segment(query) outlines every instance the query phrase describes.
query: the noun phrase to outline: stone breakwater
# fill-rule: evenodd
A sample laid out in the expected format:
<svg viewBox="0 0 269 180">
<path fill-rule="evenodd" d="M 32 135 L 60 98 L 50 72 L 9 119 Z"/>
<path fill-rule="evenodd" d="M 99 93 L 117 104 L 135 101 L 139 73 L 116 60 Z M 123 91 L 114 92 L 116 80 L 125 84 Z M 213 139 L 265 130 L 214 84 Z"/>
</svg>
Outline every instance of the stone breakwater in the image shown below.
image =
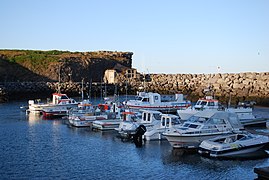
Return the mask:
<svg viewBox="0 0 269 180">
<path fill-rule="evenodd" d="M 87 83 L 84 84 L 84 90 L 85 98 L 91 87 L 91 96 L 100 97 L 101 92 L 104 93 L 106 88 L 107 95 L 113 95 L 116 89 L 118 94 L 122 95 L 126 94 L 126 84 L 127 86 L 128 94 L 135 94 L 143 88 L 147 91 L 157 92 L 163 94 L 172 94 L 178 92 L 186 94 L 187 99 L 194 101 L 205 95 L 204 89 L 210 87 L 215 97 L 219 99 L 223 104 L 227 103 L 231 97 L 232 103 L 247 100 L 253 100 L 257 102 L 257 104 L 269 106 L 269 72 L 264 72 L 262 73 L 236 73 L 214 74 L 148 74 L 146 80 L 142 78 L 126 78 L 121 74 L 118 75 L 118 82 L 116 86 L 117 88 L 113 85 L 102 86 L 102 90 L 100 83 L 95 83 L 91 86 Z M 70 96 L 81 96 L 80 91 L 81 93 L 82 86 L 81 82 L 77 83 L 73 82 L 58 83 L 54 82 L 28 82 L 14 83 L 11 82 L 0 85 L 0 100 L 5 101 L 8 99 L 44 98 L 51 97 L 51 93 L 56 92 L 60 88 L 61 92 L 66 93 Z"/>
<path fill-rule="evenodd" d="M 231 97 L 232 102 L 235 103 L 239 101 L 250 100 L 255 100 L 258 104 L 265 105 L 269 105 L 269 72 L 255 73 L 248 72 L 250 73 L 235 73 L 213 74 L 150 74 L 150 78 L 145 81 L 140 81 L 133 79 L 127 79 L 131 88 L 132 86 L 132 92 L 138 91 L 140 87 L 144 87 L 148 91 L 152 91 L 167 94 L 175 93 L 176 92 L 180 92 L 187 95 L 187 98 L 195 102 L 199 97 L 205 96 L 204 89 L 210 87 L 215 96 L 224 103 L 227 103 Z M 124 82 L 124 77 L 121 77 L 121 82 Z M 120 82 L 120 86 L 124 86 L 124 84 Z"/>
</svg>

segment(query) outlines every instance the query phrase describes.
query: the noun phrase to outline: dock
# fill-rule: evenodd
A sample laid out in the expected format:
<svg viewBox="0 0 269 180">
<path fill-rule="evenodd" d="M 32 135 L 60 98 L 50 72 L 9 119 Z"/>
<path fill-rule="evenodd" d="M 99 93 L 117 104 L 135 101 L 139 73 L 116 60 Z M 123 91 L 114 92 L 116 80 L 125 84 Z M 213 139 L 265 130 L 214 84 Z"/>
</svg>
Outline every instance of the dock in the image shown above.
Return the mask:
<svg viewBox="0 0 269 180">
<path fill-rule="evenodd" d="M 267 119 L 268 121 L 269 119 L 267 118 L 255 118 L 257 119 L 243 120 L 241 122 L 244 127 L 251 126 L 266 126 Z"/>
</svg>

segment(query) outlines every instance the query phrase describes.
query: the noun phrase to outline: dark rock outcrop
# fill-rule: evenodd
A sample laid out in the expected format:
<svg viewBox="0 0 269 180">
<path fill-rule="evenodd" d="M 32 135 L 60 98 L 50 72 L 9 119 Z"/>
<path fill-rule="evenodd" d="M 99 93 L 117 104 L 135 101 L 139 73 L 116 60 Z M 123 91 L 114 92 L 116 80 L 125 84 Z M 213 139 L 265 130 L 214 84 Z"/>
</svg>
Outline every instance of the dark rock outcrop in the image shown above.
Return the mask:
<svg viewBox="0 0 269 180">
<path fill-rule="evenodd" d="M 41 51 L 19 50 L 0 50 L 0 82 L 12 82 L 25 81 L 29 82 L 52 81 L 59 81 L 64 82 L 69 81 L 73 81 L 77 82 L 82 80 L 89 81 L 90 79 L 94 82 L 99 82 L 103 77 L 104 73 L 106 69 L 111 69 L 118 64 L 125 68 L 131 68 L 132 64 L 132 52 L 118 52 L 108 51 L 86 52 L 73 52 L 51 51 Z"/>
</svg>

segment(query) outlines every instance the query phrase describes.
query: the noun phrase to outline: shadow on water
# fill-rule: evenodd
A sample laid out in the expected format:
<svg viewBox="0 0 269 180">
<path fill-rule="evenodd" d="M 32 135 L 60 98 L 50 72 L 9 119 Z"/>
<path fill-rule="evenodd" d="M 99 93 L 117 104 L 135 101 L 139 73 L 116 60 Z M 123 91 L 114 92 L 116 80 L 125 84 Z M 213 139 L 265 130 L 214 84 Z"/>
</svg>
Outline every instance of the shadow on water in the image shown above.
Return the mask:
<svg viewBox="0 0 269 180">
<path fill-rule="evenodd" d="M 243 162 L 248 161 L 263 160 L 267 160 L 268 157 L 269 159 L 269 154 L 263 149 L 260 150 L 254 153 L 250 154 L 249 153 L 247 157 L 227 158 L 215 158 L 203 156 L 200 156 L 197 151 L 197 149 L 187 150 L 189 149 L 174 149 L 170 150 L 166 151 L 168 152 L 163 152 L 162 157 L 164 164 L 175 164 L 173 163 L 185 164 L 185 163 L 194 165 L 200 163 L 205 162 L 209 162 L 214 163 L 217 161 L 224 162 L 224 163 L 228 161 L 230 162 L 237 161 Z"/>
<path fill-rule="evenodd" d="M 256 176 L 253 171 L 253 167 L 258 167 L 266 165 L 268 162 L 268 155 L 263 152 L 256 157 L 244 159 L 225 159 L 211 158 L 200 156 L 197 152 L 193 151 L 188 151 L 181 149 L 174 149 L 170 148 L 172 149 L 165 151 L 167 152 L 162 152 L 161 157 L 162 161 L 165 166 L 174 167 L 184 175 L 184 177 L 188 176 L 189 179 L 196 179 L 200 177 L 199 179 L 210 179 L 214 176 L 214 179 L 252 179 Z"/>
</svg>

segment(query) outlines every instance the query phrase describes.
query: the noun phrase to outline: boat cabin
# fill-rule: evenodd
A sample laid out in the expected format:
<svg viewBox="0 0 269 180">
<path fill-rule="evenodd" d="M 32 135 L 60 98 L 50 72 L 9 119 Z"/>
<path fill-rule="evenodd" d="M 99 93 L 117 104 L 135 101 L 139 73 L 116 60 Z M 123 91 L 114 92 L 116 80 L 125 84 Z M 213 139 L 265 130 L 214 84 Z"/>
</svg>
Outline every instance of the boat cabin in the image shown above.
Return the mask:
<svg viewBox="0 0 269 180">
<path fill-rule="evenodd" d="M 155 120 L 160 121 L 161 119 L 161 112 L 157 111 L 145 110 L 142 112 L 142 117 L 141 122 L 142 124 L 146 124 L 153 123 L 153 121 L 157 121 Z"/>
<path fill-rule="evenodd" d="M 184 99 L 183 94 L 167 95 L 162 95 L 161 97 L 161 95 L 157 93 L 147 92 L 139 92 L 137 97 L 136 100 L 137 101 L 145 103 L 153 104 L 157 104 L 163 102 L 168 102 L 173 101 L 182 102 Z"/>
<path fill-rule="evenodd" d="M 206 98 L 199 99 L 196 104 L 195 103 L 194 109 L 198 110 L 211 109 L 218 109 L 220 106 L 219 101 L 215 99 L 214 100 L 212 96 L 206 96 Z"/>
<path fill-rule="evenodd" d="M 209 133 L 220 132 L 225 131 L 238 130 L 242 128 L 242 126 L 236 114 L 237 113 L 224 112 L 220 111 L 210 112 L 210 110 L 209 109 L 208 113 L 204 114 L 205 111 L 196 114 L 183 124 L 181 128 L 179 128 L 180 130 L 185 131 L 189 133 Z"/>
<path fill-rule="evenodd" d="M 162 114 L 161 119 L 160 129 L 161 128 L 171 128 L 172 126 L 181 124 L 180 119 L 178 116 L 171 114 Z"/>
<path fill-rule="evenodd" d="M 68 104 L 75 103 L 75 100 L 74 99 L 70 99 L 66 94 L 57 93 L 53 93 L 53 97 L 52 102 L 54 104 Z"/>
<path fill-rule="evenodd" d="M 130 112 L 126 111 L 121 113 L 121 117 L 122 121 L 129 121 L 136 122 L 138 118 L 137 114 L 134 112 Z"/>
</svg>

